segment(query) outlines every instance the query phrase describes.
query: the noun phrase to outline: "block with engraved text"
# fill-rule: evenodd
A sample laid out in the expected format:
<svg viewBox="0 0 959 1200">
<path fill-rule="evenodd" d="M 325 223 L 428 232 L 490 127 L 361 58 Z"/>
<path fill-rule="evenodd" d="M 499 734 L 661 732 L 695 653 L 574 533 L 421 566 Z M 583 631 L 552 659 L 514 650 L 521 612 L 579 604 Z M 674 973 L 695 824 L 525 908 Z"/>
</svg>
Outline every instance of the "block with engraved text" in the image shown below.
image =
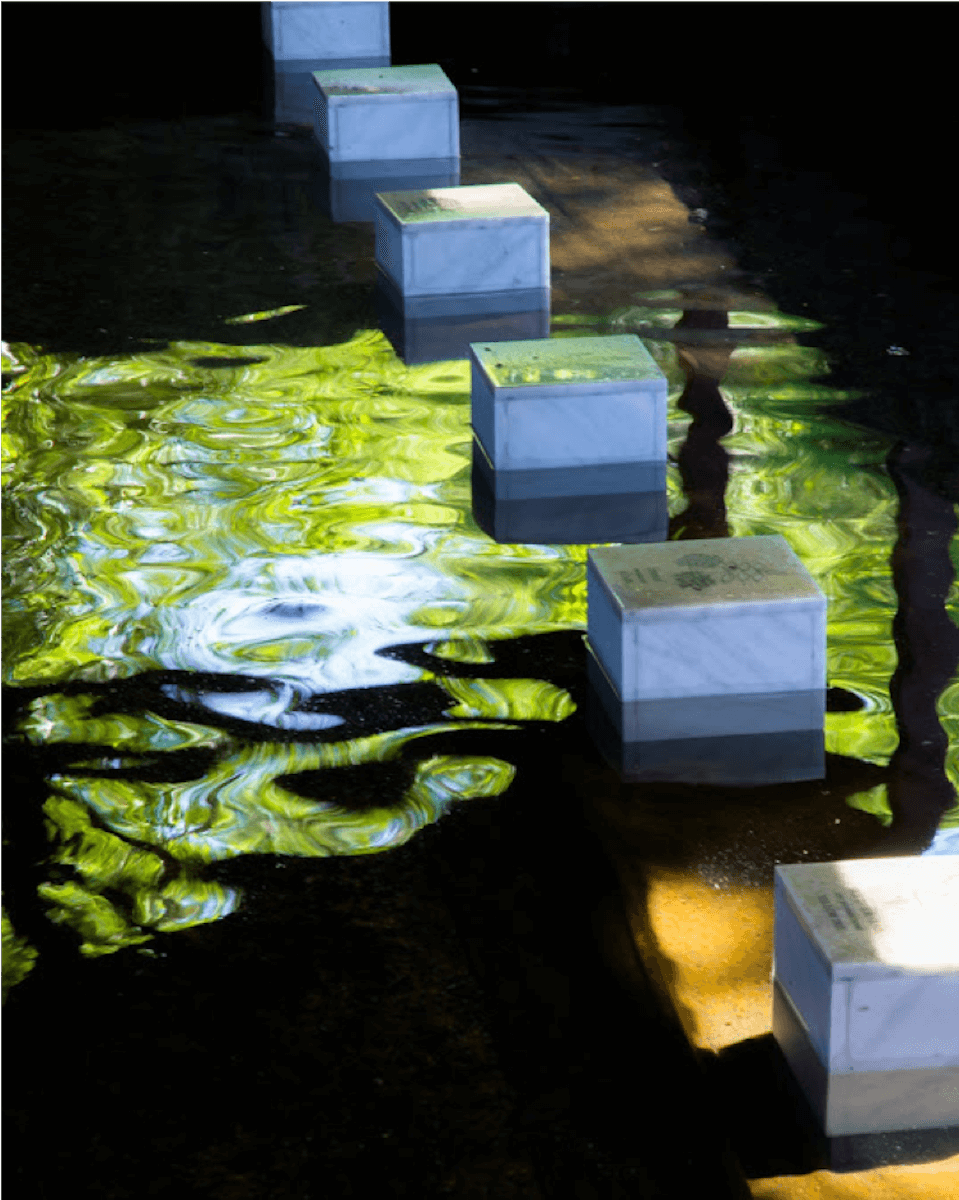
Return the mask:
<svg viewBox="0 0 959 1200">
<path fill-rule="evenodd" d="M 773 1032 L 828 1137 L 959 1126 L 959 856 L 943 855 L 778 866 L 775 873 L 774 982 Z"/>
<path fill-rule="evenodd" d="M 594 694 L 612 732 L 625 747 L 627 773 L 643 777 L 699 782 L 762 783 L 822 777 L 825 700 L 826 599 L 813 578 L 783 538 L 773 535 L 592 548 L 588 556 L 588 668 Z"/>
</svg>

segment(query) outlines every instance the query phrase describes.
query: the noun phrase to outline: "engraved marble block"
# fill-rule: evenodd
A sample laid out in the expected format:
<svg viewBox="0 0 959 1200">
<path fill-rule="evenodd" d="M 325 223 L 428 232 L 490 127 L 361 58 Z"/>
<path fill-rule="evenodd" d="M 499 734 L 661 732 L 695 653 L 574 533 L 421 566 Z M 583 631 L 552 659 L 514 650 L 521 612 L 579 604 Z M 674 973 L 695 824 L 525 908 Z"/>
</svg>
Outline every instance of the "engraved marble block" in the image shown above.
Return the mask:
<svg viewBox="0 0 959 1200">
<path fill-rule="evenodd" d="M 826 600 L 818 585 L 782 537 L 764 536 L 593 548 L 588 553 L 588 645 L 605 680 L 609 717 L 626 742 L 653 742 L 801 731 L 823 731 L 825 707 Z"/>
<path fill-rule="evenodd" d="M 521 342 L 472 344 L 471 418 L 473 430 L 504 487 L 503 498 L 525 498 L 550 495 L 611 494 L 665 489 L 667 384 L 665 377 L 637 335 L 549 339 Z M 563 473 L 556 468 L 568 468 L 569 484 L 563 484 Z M 535 474 L 554 473 L 537 484 Z"/>
<path fill-rule="evenodd" d="M 454 310 L 469 311 L 531 311 L 549 304 L 549 214 L 516 183 L 501 184 L 379 193 L 376 204 L 375 225 L 376 262 L 386 284 L 396 290 L 409 314 L 423 317 L 456 315 Z"/>
<path fill-rule="evenodd" d="M 774 980 L 773 1033 L 828 1137 L 959 1126 L 959 856 L 925 856 L 780 866 L 775 871 Z"/>
<path fill-rule="evenodd" d="M 460 159 L 458 99 L 457 91 L 438 65 L 421 65 L 315 71 L 315 134 L 331 165 L 350 162 L 368 163 L 388 159 L 456 160 Z"/>
<path fill-rule="evenodd" d="M 322 63 L 330 68 L 356 66 L 388 66 L 390 61 L 389 7 L 388 2 L 369 2 L 361 0 L 311 2 L 307 0 L 280 0 L 261 4 L 261 20 L 264 40 L 278 70 L 305 70 L 310 62 L 314 71 Z"/>
</svg>

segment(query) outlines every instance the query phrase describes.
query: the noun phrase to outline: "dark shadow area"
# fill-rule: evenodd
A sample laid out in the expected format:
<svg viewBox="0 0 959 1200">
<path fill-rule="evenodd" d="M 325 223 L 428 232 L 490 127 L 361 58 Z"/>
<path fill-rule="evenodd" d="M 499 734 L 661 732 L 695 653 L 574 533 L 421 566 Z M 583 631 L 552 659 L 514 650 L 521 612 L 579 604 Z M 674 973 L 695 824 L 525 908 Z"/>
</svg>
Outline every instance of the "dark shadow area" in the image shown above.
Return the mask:
<svg viewBox="0 0 959 1200">
<path fill-rule="evenodd" d="M 956 576 L 950 553 L 959 523 L 955 504 L 931 484 L 928 469 L 937 456 L 932 448 L 914 443 L 898 443 L 889 456 L 887 466 L 899 496 L 898 538 L 892 554 L 892 576 L 899 603 L 892 630 L 899 661 L 890 682 L 890 694 L 896 714 L 899 742 L 890 762 L 889 800 L 894 816 L 894 828 L 903 854 L 921 852 L 929 843 L 929 833 L 957 800 L 944 768 L 949 739 L 939 720 L 937 704 L 944 689 L 954 679 L 959 668 L 959 630 L 945 607 Z"/>
<path fill-rule="evenodd" d="M 375 328 L 373 234 L 369 225 L 336 226 L 314 204 L 320 166 L 311 130 L 276 137 L 271 123 L 236 115 L 217 118 L 122 124 L 98 133 L 39 131 L 5 139 L 4 279 L 6 341 L 39 345 L 53 353 L 115 356 L 155 351 L 169 341 L 249 345 L 254 342 L 309 346 L 343 343 L 359 329 Z M 229 360 L 199 355 L 205 366 L 224 368 Z"/>
<path fill-rule="evenodd" d="M 7 1119 L 25 1153 L 8 1152 L 7 1172 L 25 1198 L 59 1193 L 133 1195 L 146 1172 L 154 1195 L 223 1195 L 228 1187 L 255 1194 L 351 1196 L 388 1178 L 393 1195 L 606 1196 L 663 1195 L 679 1182 L 685 1192 L 746 1200 L 748 1189 L 711 1119 L 703 1074 L 672 1015 L 661 1007 L 637 962 L 627 963 L 628 990 L 611 975 L 596 946 L 593 909 L 615 903 L 615 882 L 566 779 L 561 752 L 593 755 L 578 718 L 562 722 L 511 722 L 511 729 L 448 729 L 408 742 L 395 760 L 278 777 L 292 793 L 361 812 L 372 804 L 398 800 L 419 762 L 437 754 L 491 754 L 515 765 L 517 776 L 506 796 L 463 802 L 412 842 L 388 854 L 322 861 L 254 855 L 208 864 L 205 876 L 244 892 L 235 915 L 90 961 L 76 955 L 77 935 L 47 921 L 35 886 L 52 875 L 41 809 L 47 775 L 111 750 L 100 745 L 46 746 L 18 754 L 15 718 L 8 744 L 7 871 L 5 901 L 16 926 L 41 952 L 34 970 L 10 995 L 6 1016 L 18 1028 L 18 1051 L 7 1051 Z M 418 645 L 392 647 L 388 656 L 453 674 L 545 678 L 579 692 L 581 634 L 572 632 L 490 643 L 496 663 L 466 664 L 442 659 Z M 157 707 L 171 679 L 162 676 L 67 690 L 100 695 L 92 713 Z M 411 690 L 365 689 L 379 726 L 404 727 L 425 717 L 415 683 Z M 41 1161 L 32 1153 L 53 1093 L 71 1100 L 73 1114 Z M 636 1078 L 657 1080 L 654 1112 L 635 1090 Z M 326 707 L 347 713 L 358 692 L 325 697 Z M 187 756 L 174 752 L 169 770 L 164 778 L 188 776 Z M 167 701 L 166 715 L 196 721 L 199 710 Z M 677 1137 L 696 1127 L 695 1150 L 677 1152 Z M 69 995 L 69 1052 L 58 1035 Z M 191 688 L 211 690 L 217 678 L 201 677 Z M 219 724 L 249 738 L 249 724 Z M 54 865 L 55 881 L 80 878 Z M 197 775 L 208 764 L 194 754 Z"/>
<path fill-rule="evenodd" d="M 728 454 L 719 441 L 732 430 L 733 422 L 719 389 L 733 349 L 720 343 L 701 342 L 693 346 L 684 346 L 681 342 L 677 344 L 679 361 L 687 378 L 687 383 L 677 407 L 693 416 L 678 456 L 678 466 L 688 504 L 684 511 L 669 520 L 669 538 L 694 540 L 712 537 L 729 537 L 726 517 L 725 494 L 729 471 Z M 675 327 L 677 331 L 694 330 L 701 331 L 728 329 L 728 313 L 720 310 L 689 309 L 685 311 Z"/>
</svg>

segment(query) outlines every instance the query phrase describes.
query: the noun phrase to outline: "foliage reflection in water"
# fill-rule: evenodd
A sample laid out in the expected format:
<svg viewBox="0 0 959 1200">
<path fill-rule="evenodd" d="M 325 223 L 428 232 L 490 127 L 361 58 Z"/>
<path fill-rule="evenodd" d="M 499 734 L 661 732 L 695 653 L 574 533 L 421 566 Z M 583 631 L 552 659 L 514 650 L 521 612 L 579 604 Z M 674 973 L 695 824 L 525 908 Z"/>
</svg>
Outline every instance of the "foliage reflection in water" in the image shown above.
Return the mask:
<svg viewBox="0 0 959 1200">
<path fill-rule="evenodd" d="M 43 811 L 54 843 L 50 877 L 40 890 L 51 918 L 77 930 L 84 954 L 102 954 L 235 911 L 238 891 L 203 877 L 206 864 L 239 854 L 322 855 L 372 853 L 403 843 L 455 801 L 502 793 L 514 777 L 513 765 L 489 754 L 432 753 L 433 739 L 449 730 L 520 731 L 528 722 L 563 722 L 576 708 L 567 691 L 545 680 L 497 677 L 495 643 L 520 636 L 586 628 L 585 546 L 499 545 L 480 532 L 470 512 L 469 371 L 465 360 L 406 368 L 380 333 L 365 330 L 343 345 L 319 348 L 182 343 L 117 360 L 56 357 L 20 344 L 7 351 L 5 463 L 6 555 L 5 681 L 24 702 L 20 733 L 43 759 L 48 792 Z M 822 413 L 844 397 L 814 381 L 827 371 L 819 351 L 787 341 L 736 348 L 721 386 L 735 425 L 723 442 L 731 458 L 726 502 L 731 535 L 782 533 L 813 573 L 829 598 L 829 683 L 862 699 L 861 709 L 827 716 L 827 750 L 877 764 L 886 764 L 898 743 L 888 684 L 897 661 L 890 630 L 897 603 L 890 572 L 898 499 L 884 465 L 891 444 Z M 675 461 L 690 420 L 676 405 L 684 384 L 675 346 L 650 332 L 649 346 L 671 381 L 669 511 L 679 515 L 687 503 Z M 36 954 L 4 920 L 5 972 L 12 983 L 28 972 Z M 600 323 L 559 317 L 556 336 L 623 331 L 637 315 L 631 310 Z M 939 716 L 954 748 L 946 769 L 956 783 L 959 689 L 940 697 Z M 891 820 L 883 789 L 872 788 L 849 802 Z M 730 324 L 775 325 L 775 315 L 731 314 Z M 429 668 L 395 649 L 425 647 Z"/>
</svg>

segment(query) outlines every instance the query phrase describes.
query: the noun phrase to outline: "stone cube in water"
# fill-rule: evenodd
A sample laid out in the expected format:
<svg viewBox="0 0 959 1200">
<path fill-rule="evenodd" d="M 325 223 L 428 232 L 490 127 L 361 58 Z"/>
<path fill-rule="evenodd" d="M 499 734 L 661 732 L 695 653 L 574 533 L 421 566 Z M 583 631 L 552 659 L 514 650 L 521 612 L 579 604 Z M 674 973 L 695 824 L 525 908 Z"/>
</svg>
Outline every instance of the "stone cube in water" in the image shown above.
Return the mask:
<svg viewBox="0 0 959 1200">
<path fill-rule="evenodd" d="M 397 159 L 414 160 L 459 160 L 458 92 L 438 65 L 323 70 L 313 72 L 316 91 L 316 136 L 331 164 Z"/>
<path fill-rule="evenodd" d="M 776 535 L 594 548 L 588 553 L 588 669 L 594 690 L 617 737 L 630 749 L 629 772 L 650 778 L 708 782 L 768 783 L 822 776 L 825 703 L 826 600 L 816 583 L 783 538 Z"/>
<path fill-rule="evenodd" d="M 450 317 L 472 311 L 534 311 L 549 301 L 549 214 L 516 183 L 501 184 L 379 193 L 376 202 L 376 262 L 386 284 L 394 290 L 409 314 L 421 317 Z"/>
<path fill-rule="evenodd" d="M 780 866 L 775 871 L 774 980 L 773 1033 L 829 1137 L 959 1126 L 959 856 L 922 856 Z"/>
<path fill-rule="evenodd" d="M 389 3 L 360 0 L 311 2 L 307 0 L 280 0 L 260 5 L 264 40 L 279 69 L 285 65 L 313 63 L 314 70 L 320 62 L 333 66 L 388 65 L 390 58 Z"/>
<path fill-rule="evenodd" d="M 637 335 L 478 343 L 470 346 L 472 377 L 471 397 L 473 430 L 503 485 L 503 497 L 521 499 L 551 495 L 619 494 L 655 490 L 665 487 L 667 383 L 665 377 Z M 552 482 L 535 478 L 544 472 L 554 472 Z"/>
</svg>

